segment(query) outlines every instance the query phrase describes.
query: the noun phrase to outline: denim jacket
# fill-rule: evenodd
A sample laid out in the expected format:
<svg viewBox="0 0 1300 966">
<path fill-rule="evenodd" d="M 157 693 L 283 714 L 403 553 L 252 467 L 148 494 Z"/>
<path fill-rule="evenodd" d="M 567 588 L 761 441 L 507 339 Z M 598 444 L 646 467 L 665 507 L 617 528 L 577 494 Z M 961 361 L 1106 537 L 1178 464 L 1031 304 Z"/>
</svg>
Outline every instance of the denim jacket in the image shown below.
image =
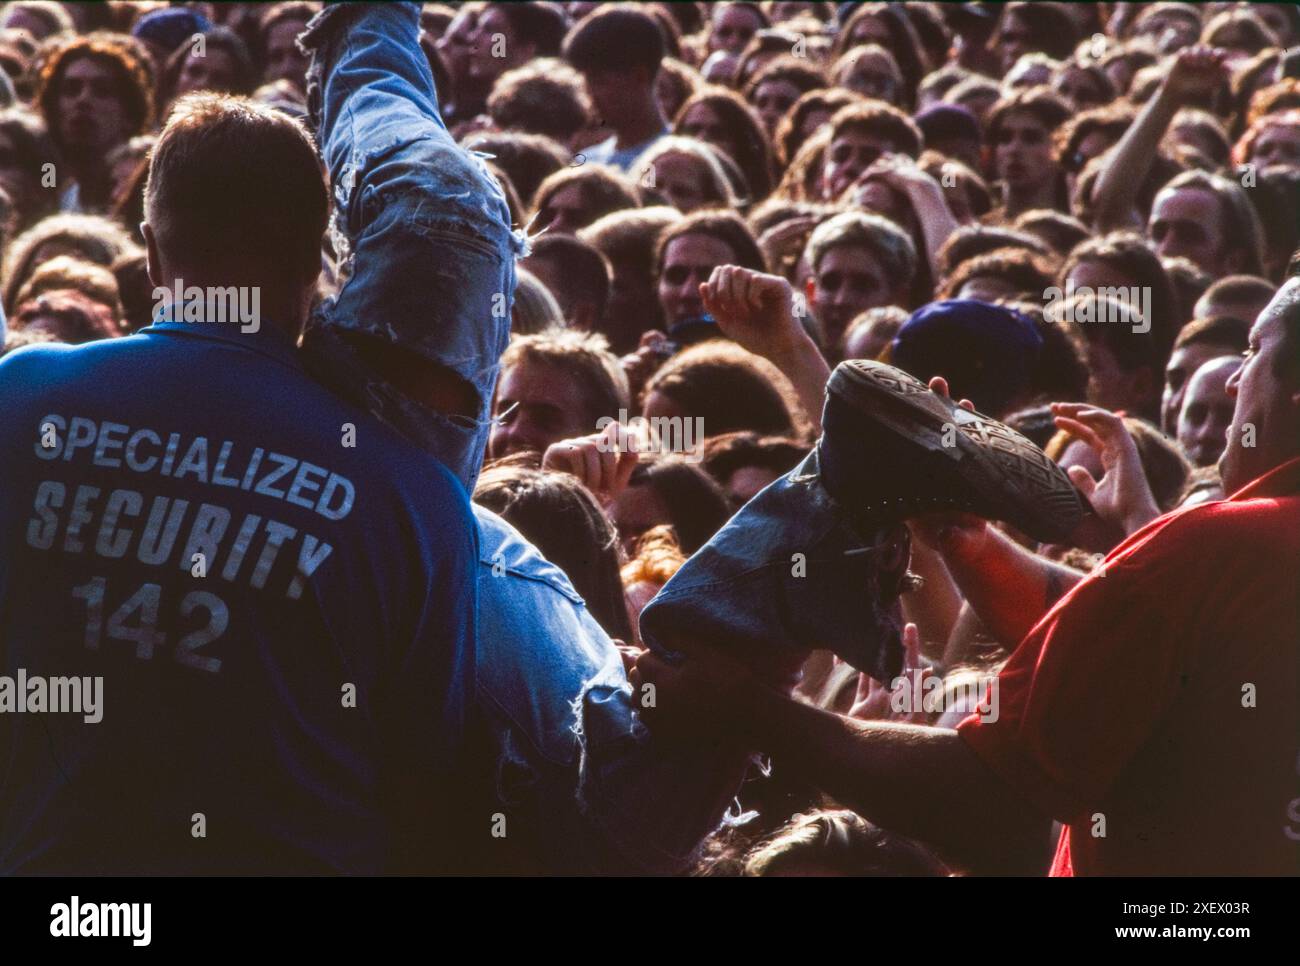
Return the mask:
<svg viewBox="0 0 1300 966">
<path fill-rule="evenodd" d="M 472 491 L 486 445 L 491 395 L 508 335 L 515 259 L 527 251 L 524 236 L 511 230 L 506 201 L 480 159 L 455 144 L 439 115 L 431 74 L 418 40 L 418 3 L 330 6 L 315 18 L 301 42 L 313 56 L 308 101 L 335 193 L 334 244 L 342 259 L 342 288 L 310 320 L 303 347 L 319 377 L 351 396 L 443 462 Z M 747 755 L 733 748 L 665 746 L 640 724 L 618 650 L 588 611 L 566 577 L 504 520 L 476 506 L 480 535 L 478 686 L 482 716 L 496 758 L 490 794 L 506 819 L 506 839 L 520 826 L 536 833 L 528 836 L 544 871 L 675 871 L 682 868 L 703 836 L 717 825 L 742 776 Z M 460 374 L 479 393 L 479 419 L 453 420 L 411 401 L 367 372 L 339 336 L 349 330 L 381 335 Z"/>
</svg>

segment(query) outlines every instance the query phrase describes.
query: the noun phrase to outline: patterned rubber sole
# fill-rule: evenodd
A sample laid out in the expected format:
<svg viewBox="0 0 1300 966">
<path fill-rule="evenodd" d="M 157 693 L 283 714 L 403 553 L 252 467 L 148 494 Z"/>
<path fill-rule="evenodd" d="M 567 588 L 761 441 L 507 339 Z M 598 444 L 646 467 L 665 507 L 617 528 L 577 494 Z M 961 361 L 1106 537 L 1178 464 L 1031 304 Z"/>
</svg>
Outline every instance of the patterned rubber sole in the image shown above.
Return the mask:
<svg viewBox="0 0 1300 966">
<path fill-rule="evenodd" d="M 929 390 L 925 384 L 897 368 L 868 360 L 852 360 L 839 364 L 832 376 L 827 390 L 851 404 L 858 411 L 885 428 L 932 451 L 950 453 L 962 483 L 971 488 L 985 512 L 1018 527 L 1037 539 L 1048 541 L 1064 540 L 1089 511 L 1088 504 L 1061 468 L 1030 440 L 1002 423 L 980 413 L 968 411 Z"/>
</svg>

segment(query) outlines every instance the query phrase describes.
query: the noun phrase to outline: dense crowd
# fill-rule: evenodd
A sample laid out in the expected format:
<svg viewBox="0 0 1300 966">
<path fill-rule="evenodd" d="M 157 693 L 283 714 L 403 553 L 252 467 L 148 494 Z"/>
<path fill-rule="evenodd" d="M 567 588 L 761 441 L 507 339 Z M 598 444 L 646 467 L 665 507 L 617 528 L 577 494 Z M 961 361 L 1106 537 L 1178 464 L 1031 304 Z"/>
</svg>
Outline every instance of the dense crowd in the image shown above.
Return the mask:
<svg viewBox="0 0 1300 966">
<path fill-rule="evenodd" d="M 184 583 L 196 550 L 248 599 L 230 604 L 231 631 L 173 674 L 242 666 L 240 686 L 167 682 L 104 665 L 106 690 L 150 711 L 278 705 L 222 725 L 258 750 L 171 799 L 185 834 L 150 836 L 123 796 L 112 846 L 83 824 L 86 788 L 109 789 L 131 742 L 163 742 L 156 759 L 182 771 L 217 739 L 134 720 L 95 745 L 68 734 L 64 760 L 38 763 L 31 730 L 1 723 L 0 871 L 640 871 L 702 874 L 1295 873 L 1300 826 L 1296 729 L 1300 300 L 1293 257 L 1300 245 L 1300 5 L 1238 3 L 472 2 L 364 5 L 13 1 L 0 7 L 1 444 L 2 668 L 70 668 L 130 645 L 82 641 L 85 607 L 116 608 L 100 587 L 65 628 L 67 588 L 97 572 L 165 562 Z M 888 363 L 944 405 L 1020 434 L 1056 465 L 1088 511 L 1082 526 L 1021 526 L 1014 510 L 857 521 L 865 568 L 831 580 L 807 560 L 832 524 L 781 499 L 831 452 L 827 378 L 845 359 Z M 201 352 L 170 314 L 190 283 L 256 293 L 256 309 Z M 218 778 L 247 784 L 247 800 L 226 810 L 242 844 L 216 859 L 187 830 Z M 868 451 L 865 477 L 903 503 L 925 486 L 904 459 Z M 187 516 L 228 468 L 241 501 L 242 527 Z M 193 630 L 152 601 L 107 630 L 151 653 L 140 627 Z M 334 720 L 340 684 L 359 681 L 364 729 Z M 245 454 L 258 430 L 257 454 L 288 453 L 279 486 Z M 870 628 L 865 651 L 836 647 L 830 625 Z M 783 571 L 772 583 L 740 585 L 734 560 Z M 57 454 L 30 455 L 33 426 L 55 428 Z M 158 482 L 139 482 L 144 450 L 167 453 Z M 149 518 L 138 553 L 118 518 Z M 122 773 L 154 790 L 160 776 L 137 761 Z M 117 477 L 167 493 L 151 508 Z M 82 800 L 56 777 L 80 768 Z"/>
</svg>

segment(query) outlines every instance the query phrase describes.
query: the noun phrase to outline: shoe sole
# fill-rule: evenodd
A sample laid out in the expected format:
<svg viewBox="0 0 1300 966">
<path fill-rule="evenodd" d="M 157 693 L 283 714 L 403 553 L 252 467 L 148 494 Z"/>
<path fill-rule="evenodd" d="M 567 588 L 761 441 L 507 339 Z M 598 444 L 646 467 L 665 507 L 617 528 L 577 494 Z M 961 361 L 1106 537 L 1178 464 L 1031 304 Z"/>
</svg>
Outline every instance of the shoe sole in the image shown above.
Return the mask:
<svg viewBox="0 0 1300 966">
<path fill-rule="evenodd" d="M 1010 523 L 1041 542 L 1064 542 L 1091 509 L 1061 468 L 1031 441 L 999 421 L 965 409 L 935 393 L 917 379 L 897 368 L 868 360 L 850 360 L 836 367 L 827 390 L 899 438 L 924 448 L 931 459 L 948 459 L 961 480 L 980 498 L 985 514 Z M 958 495 L 953 504 L 963 503 Z"/>
</svg>

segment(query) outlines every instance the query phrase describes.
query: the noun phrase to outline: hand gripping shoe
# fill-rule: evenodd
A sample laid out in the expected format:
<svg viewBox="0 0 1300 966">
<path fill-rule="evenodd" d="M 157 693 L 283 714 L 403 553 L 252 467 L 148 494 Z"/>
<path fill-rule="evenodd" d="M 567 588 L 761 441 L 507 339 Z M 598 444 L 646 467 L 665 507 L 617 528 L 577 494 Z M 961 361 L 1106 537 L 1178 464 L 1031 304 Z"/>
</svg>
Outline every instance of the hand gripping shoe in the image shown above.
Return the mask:
<svg viewBox="0 0 1300 966">
<path fill-rule="evenodd" d="M 828 383 L 821 444 L 821 480 L 825 489 L 862 532 L 929 511 L 962 511 L 1005 522 L 1041 542 L 1064 542 L 1092 509 L 1062 469 L 1029 440 L 995 419 L 960 407 L 902 370 L 875 361 L 851 360 L 837 366 Z"/>
</svg>

